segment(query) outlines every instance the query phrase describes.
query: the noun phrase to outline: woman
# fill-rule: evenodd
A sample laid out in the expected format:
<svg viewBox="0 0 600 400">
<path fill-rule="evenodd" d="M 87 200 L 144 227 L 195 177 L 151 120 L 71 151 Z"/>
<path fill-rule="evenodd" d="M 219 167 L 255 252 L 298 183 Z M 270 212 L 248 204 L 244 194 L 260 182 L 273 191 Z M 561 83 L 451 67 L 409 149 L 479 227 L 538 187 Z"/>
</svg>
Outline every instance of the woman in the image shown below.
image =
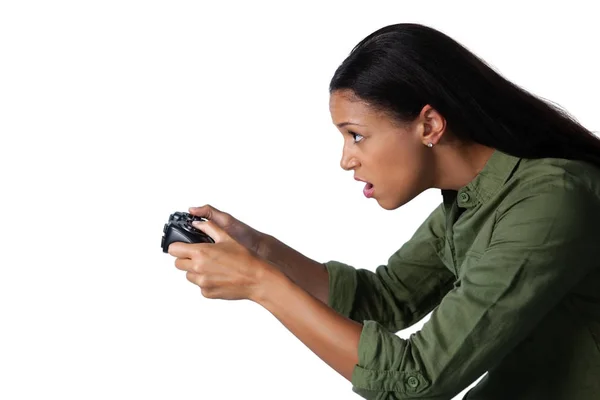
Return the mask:
<svg viewBox="0 0 600 400">
<path fill-rule="evenodd" d="M 270 236 L 263 234 L 209 205 L 188 210 L 210 220 L 196 225 L 216 240 L 216 244 L 172 244 L 169 250 L 178 268 L 187 271 L 187 279 L 199 286 L 205 298 L 250 299 L 265 307 L 318 356 L 352 383 L 353 391 L 368 399 L 451 399 L 482 375 L 488 373 L 464 398 L 472 399 L 600 399 L 600 245 L 600 140 L 565 113 L 512 84 L 455 41 L 434 29 L 416 24 L 398 24 L 378 30 L 361 41 L 337 70 L 330 85 L 330 110 L 333 121 L 345 138 L 341 168 L 354 171 L 355 178 L 366 182 L 364 193 L 389 211 L 398 208 L 429 188 L 440 188 L 442 201 L 404 245 L 374 272 L 331 261 L 324 264 L 311 260 Z M 410 326 L 433 311 L 421 330 L 405 340 L 392 333 Z"/>
</svg>

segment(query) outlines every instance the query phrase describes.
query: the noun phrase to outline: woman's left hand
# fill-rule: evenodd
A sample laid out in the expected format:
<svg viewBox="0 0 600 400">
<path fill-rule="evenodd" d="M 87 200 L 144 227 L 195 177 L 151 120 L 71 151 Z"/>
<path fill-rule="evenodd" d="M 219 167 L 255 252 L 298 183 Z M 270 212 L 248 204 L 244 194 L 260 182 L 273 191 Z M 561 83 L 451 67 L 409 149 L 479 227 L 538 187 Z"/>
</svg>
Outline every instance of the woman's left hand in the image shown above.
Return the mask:
<svg viewBox="0 0 600 400">
<path fill-rule="evenodd" d="M 169 245 L 168 253 L 176 258 L 175 266 L 179 269 L 187 272 L 186 277 L 189 281 L 199 286 L 204 297 L 214 299 L 236 300 L 245 299 L 255 301 L 260 293 L 265 273 L 276 268 L 263 260 L 253 255 L 252 252 L 232 238 L 223 230 L 209 220 L 194 226 L 211 237 L 216 243 L 202 243 L 192 244 L 180 242 L 175 242 Z"/>
</svg>

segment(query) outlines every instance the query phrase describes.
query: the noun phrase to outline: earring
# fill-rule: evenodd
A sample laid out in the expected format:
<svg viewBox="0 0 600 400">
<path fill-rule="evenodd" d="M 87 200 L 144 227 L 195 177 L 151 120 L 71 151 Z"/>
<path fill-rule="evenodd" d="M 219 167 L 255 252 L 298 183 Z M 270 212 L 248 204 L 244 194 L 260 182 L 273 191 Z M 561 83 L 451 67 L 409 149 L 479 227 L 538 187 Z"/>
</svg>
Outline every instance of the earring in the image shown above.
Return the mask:
<svg viewBox="0 0 600 400">
<path fill-rule="evenodd" d="M 427 145 L 427 147 L 431 148 L 432 146 L 433 148 L 433 143 L 431 142 L 430 141 Z"/>
</svg>

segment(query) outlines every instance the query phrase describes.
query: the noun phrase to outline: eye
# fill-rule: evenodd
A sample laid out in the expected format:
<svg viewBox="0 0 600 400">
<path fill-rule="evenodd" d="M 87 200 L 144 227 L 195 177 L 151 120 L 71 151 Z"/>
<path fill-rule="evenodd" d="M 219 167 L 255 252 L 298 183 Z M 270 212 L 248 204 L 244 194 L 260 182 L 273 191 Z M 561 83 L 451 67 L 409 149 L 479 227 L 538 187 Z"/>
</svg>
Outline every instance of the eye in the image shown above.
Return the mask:
<svg viewBox="0 0 600 400">
<path fill-rule="evenodd" d="M 349 134 L 353 136 L 354 140 L 354 143 L 358 143 L 359 142 L 364 138 L 363 136 L 352 131 L 349 131 Z"/>
</svg>

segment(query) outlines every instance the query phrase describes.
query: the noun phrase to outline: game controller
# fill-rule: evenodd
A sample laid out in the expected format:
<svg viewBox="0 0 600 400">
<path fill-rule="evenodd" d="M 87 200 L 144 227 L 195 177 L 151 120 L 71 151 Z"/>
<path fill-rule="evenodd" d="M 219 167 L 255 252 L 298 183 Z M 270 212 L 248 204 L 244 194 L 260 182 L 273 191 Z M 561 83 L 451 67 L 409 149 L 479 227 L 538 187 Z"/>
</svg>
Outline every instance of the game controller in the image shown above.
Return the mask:
<svg viewBox="0 0 600 400">
<path fill-rule="evenodd" d="M 168 253 L 168 248 L 170 244 L 174 242 L 195 243 L 215 243 L 213 239 L 205 233 L 199 230 L 192 225 L 192 222 L 197 221 L 206 221 L 206 218 L 198 217 L 185 212 L 176 212 L 170 215 L 168 222 L 164 225 L 161 246 L 164 253 Z"/>
</svg>

